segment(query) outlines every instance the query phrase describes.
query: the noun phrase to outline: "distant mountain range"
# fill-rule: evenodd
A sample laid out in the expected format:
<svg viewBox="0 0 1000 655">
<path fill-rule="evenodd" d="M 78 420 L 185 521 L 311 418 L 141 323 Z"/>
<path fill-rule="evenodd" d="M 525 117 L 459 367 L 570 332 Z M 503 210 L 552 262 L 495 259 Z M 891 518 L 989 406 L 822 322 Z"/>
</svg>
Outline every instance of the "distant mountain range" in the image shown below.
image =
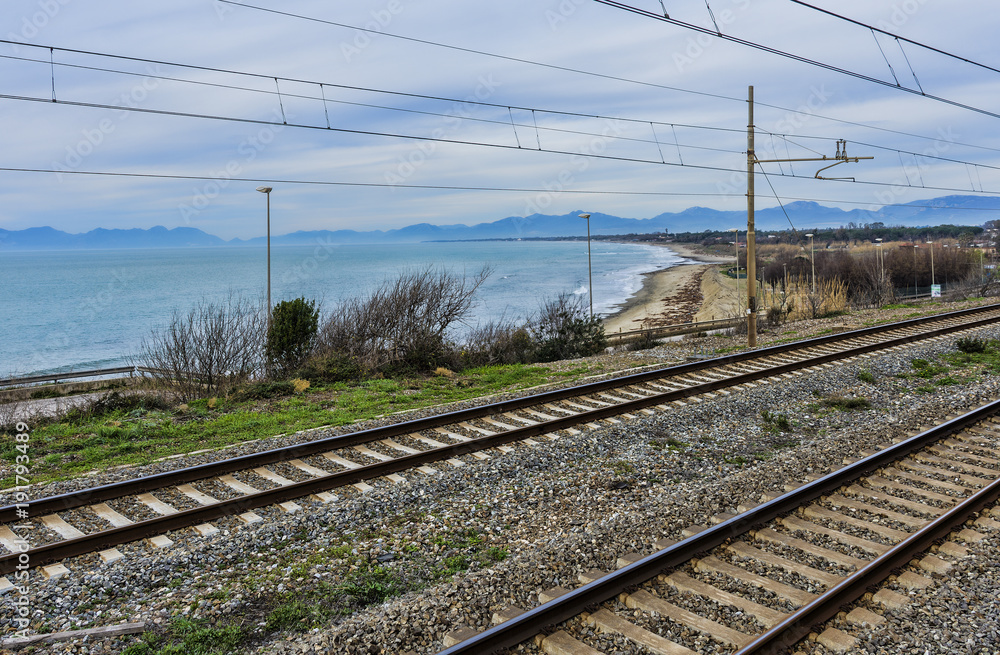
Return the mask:
<svg viewBox="0 0 1000 655">
<path fill-rule="evenodd" d="M 789 220 L 800 230 L 881 222 L 888 226 L 978 225 L 1000 218 L 1000 209 L 994 212 L 1000 201 L 976 196 L 949 196 L 881 208 L 876 211 L 857 209 L 847 211 L 810 202 L 794 202 L 782 208 L 757 209 L 755 216 L 756 228 L 760 231 L 789 229 Z M 358 244 L 525 238 L 578 237 L 586 234 L 586 227 L 576 211 L 565 215 L 533 215 L 526 217 L 510 217 L 489 223 L 439 226 L 423 223 L 386 231 L 325 230 L 303 231 L 271 237 L 272 245 Z M 49 227 L 40 227 L 14 231 L 0 229 L 0 251 L 245 246 L 264 246 L 266 238 L 224 240 L 191 227 L 168 228 L 157 226 L 149 229 L 96 229 L 80 234 L 72 234 Z M 592 212 L 591 234 L 602 235 L 657 232 L 697 232 L 746 226 L 746 211 L 720 211 L 702 207 L 693 207 L 677 213 L 664 213 L 649 219 L 634 219 Z"/>
</svg>

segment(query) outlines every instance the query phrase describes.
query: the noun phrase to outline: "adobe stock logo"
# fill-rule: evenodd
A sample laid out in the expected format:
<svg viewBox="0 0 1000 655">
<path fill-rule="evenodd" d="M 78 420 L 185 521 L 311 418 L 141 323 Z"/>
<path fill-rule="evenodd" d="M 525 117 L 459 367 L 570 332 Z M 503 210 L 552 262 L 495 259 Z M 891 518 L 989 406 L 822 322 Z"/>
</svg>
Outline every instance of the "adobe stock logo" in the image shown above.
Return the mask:
<svg viewBox="0 0 1000 655">
<path fill-rule="evenodd" d="M 26 15 L 22 17 L 20 33 L 8 32 L 7 38 L 13 41 L 29 41 L 34 38 L 59 14 L 63 7 L 69 4 L 73 0 L 41 0 L 37 3 L 38 11 L 33 12 L 30 16 Z M 18 53 L 20 49 L 17 45 L 13 45 L 13 52 Z"/>
</svg>

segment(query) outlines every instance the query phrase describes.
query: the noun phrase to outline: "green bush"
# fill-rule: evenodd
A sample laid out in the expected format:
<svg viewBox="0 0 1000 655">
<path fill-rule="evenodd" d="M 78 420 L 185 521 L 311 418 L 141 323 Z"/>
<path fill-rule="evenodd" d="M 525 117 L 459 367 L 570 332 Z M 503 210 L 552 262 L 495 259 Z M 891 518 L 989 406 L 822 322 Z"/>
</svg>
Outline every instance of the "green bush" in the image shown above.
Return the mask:
<svg viewBox="0 0 1000 655">
<path fill-rule="evenodd" d="M 358 380 L 365 376 L 365 371 L 359 362 L 346 355 L 338 353 L 330 353 L 314 356 L 307 360 L 297 372 L 298 377 L 317 383 L 332 383 L 344 381 Z"/>
<path fill-rule="evenodd" d="M 309 353 L 318 330 L 318 312 L 314 301 L 308 301 L 303 297 L 288 301 L 279 302 L 273 309 L 266 341 L 267 356 L 273 372 L 280 376 L 289 372 L 300 366 Z"/>
<path fill-rule="evenodd" d="M 988 340 L 976 337 L 963 337 L 956 340 L 956 348 L 960 351 L 967 354 L 983 353 L 986 352 L 989 344 Z"/>
<path fill-rule="evenodd" d="M 234 392 L 232 397 L 235 401 L 258 400 L 270 399 L 276 397 L 292 395 L 295 391 L 294 383 L 287 381 L 265 381 L 242 386 Z"/>
<path fill-rule="evenodd" d="M 461 348 L 460 357 L 461 368 L 466 369 L 486 366 L 528 363 L 534 361 L 535 345 L 529 332 L 525 327 L 510 321 L 501 320 L 479 325 L 470 330 Z"/>
<path fill-rule="evenodd" d="M 588 316 L 580 299 L 574 299 L 564 293 L 545 303 L 531 328 L 532 335 L 537 343 L 536 357 L 538 361 L 545 362 L 593 355 L 602 351 L 608 345 L 602 321 L 597 316 Z"/>
<path fill-rule="evenodd" d="M 66 415 L 68 420 L 80 420 L 96 418 L 118 412 L 125 412 L 159 410 L 170 410 L 170 403 L 160 395 L 137 392 L 125 392 L 114 390 L 84 405 L 71 409 Z"/>
</svg>

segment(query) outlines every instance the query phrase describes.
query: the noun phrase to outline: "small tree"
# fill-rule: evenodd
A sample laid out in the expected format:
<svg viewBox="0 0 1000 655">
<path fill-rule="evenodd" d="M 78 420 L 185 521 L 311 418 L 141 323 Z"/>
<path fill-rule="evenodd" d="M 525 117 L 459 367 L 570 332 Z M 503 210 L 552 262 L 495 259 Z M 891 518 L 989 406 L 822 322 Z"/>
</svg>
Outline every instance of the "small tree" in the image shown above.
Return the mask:
<svg viewBox="0 0 1000 655">
<path fill-rule="evenodd" d="M 299 367 L 310 353 L 318 328 L 318 312 L 314 301 L 308 301 L 303 297 L 292 300 L 279 302 L 273 309 L 271 320 L 267 335 L 267 355 L 272 375 L 285 375 Z"/>
</svg>

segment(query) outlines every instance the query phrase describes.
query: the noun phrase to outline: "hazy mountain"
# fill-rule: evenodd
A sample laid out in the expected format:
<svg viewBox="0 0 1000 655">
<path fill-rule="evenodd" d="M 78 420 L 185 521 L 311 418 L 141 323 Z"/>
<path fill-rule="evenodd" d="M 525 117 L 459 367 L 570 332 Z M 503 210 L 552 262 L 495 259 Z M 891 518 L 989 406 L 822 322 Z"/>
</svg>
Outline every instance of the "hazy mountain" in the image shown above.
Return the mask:
<svg viewBox="0 0 1000 655">
<path fill-rule="evenodd" d="M 874 212 L 864 209 L 844 210 L 811 202 L 794 202 L 781 207 L 756 210 L 756 228 L 762 231 L 788 229 L 792 225 L 801 230 L 881 222 L 886 225 L 923 226 L 950 224 L 978 225 L 1000 217 L 1000 211 L 987 211 L 1000 205 L 996 199 L 974 196 L 950 196 L 881 208 Z M 471 225 L 435 225 L 423 223 L 386 231 L 325 230 L 296 232 L 272 237 L 272 245 L 358 244 L 369 243 L 412 243 L 429 241 L 586 236 L 586 222 L 579 218 L 580 210 L 564 215 L 533 215 L 525 217 L 509 217 L 494 222 Z M 194 228 L 167 228 L 157 226 L 149 229 L 97 229 L 81 234 L 71 234 L 48 227 L 11 231 L 0 229 L 0 250 L 44 250 L 187 247 L 264 245 L 265 238 L 223 240 Z M 592 234 L 648 233 L 653 231 L 696 232 L 746 227 L 746 211 L 722 211 L 701 207 L 693 207 L 677 213 L 664 213 L 648 219 L 625 218 L 592 212 L 591 223 Z"/>
<path fill-rule="evenodd" d="M 197 229 L 185 227 L 169 229 L 162 226 L 156 226 L 148 229 L 110 229 L 98 228 L 82 234 L 71 234 L 48 227 L 33 228 L 17 231 L 0 230 L 0 250 L 59 250 L 84 249 L 160 248 L 226 245 L 226 241 Z"/>
</svg>

